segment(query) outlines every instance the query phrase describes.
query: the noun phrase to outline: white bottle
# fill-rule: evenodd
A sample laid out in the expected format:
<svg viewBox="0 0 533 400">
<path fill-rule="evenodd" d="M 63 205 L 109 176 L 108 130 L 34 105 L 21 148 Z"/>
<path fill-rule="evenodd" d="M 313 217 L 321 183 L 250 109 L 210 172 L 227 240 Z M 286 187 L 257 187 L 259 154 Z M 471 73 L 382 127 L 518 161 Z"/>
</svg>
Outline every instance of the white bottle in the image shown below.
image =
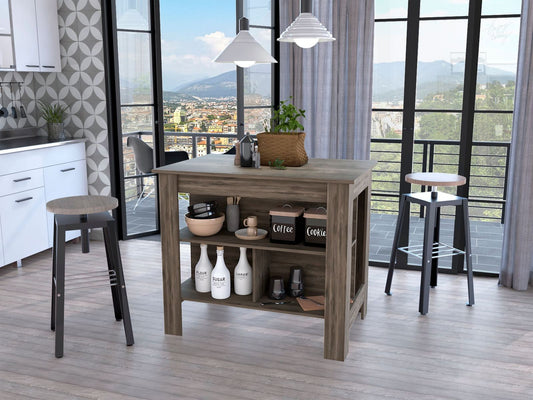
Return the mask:
<svg viewBox="0 0 533 400">
<path fill-rule="evenodd" d="M 209 259 L 207 252 L 207 244 L 201 244 L 200 246 L 201 252 L 199 260 L 195 267 L 195 288 L 197 292 L 205 293 L 210 292 L 211 288 L 211 276 L 213 268 L 212 264 Z"/>
<path fill-rule="evenodd" d="M 221 246 L 217 246 L 217 261 L 213 270 L 211 274 L 211 294 L 214 299 L 225 299 L 230 297 L 231 292 L 230 273 L 225 264 L 224 259 L 224 248 Z"/>
<path fill-rule="evenodd" d="M 234 271 L 234 290 L 237 295 L 250 295 L 252 292 L 252 268 L 248 261 L 247 256 L 247 249 L 244 247 L 240 247 L 240 256 L 239 261 Z"/>
</svg>

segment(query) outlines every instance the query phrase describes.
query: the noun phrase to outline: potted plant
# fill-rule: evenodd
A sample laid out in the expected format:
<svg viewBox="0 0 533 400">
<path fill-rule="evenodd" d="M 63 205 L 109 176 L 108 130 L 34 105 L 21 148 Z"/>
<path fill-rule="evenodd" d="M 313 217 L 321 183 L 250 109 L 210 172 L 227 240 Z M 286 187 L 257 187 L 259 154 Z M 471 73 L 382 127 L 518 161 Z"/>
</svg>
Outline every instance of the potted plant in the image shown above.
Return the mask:
<svg viewBox="0 0 533 400">
<path fill-rule="evenodd" d="M 39 100 L 39 108 L 43 119 L 47 122 L 48 136 L 50 140 L 65 140 L 64 127 L 64 121 L 67 115 L 67 111 L 68 107 L 65 105 L 60 105 L 59 103 L 51 104 L 47 104 Z"/>
<path fill-rule="evenodd" d="M 271 165 L 273 163 L 282 161 L 284 166 L 295 167 L 301 166 L 307 163 L 308 159 L 304 145 L 305 134 L 303 131 L 304 127 L 300 122 L 300 118 L 305 118 L 305 110 L 299 109 L 288 101 L 281 101 L 279 109 L 274 110 L 270 119 L 270 129 L 266 124 L 265 132 L 257 134 L 258 146 L 261 157 L 261 165 Z"/>
</svg>

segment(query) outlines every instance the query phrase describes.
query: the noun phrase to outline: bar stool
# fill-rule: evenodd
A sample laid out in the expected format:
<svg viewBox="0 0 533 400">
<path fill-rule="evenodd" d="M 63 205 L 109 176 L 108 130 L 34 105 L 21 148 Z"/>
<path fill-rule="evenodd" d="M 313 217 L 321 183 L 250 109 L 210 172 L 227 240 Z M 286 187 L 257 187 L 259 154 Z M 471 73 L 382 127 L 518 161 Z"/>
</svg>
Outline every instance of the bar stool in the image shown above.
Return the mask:
<svg viewBox="0 0 533 400">
<path fill-rule="evenodd" d="M 82 229 L 82 244 L 83 252 L 89 252 L 87 230 L 94 228 L 103 228 L 108 270 L 96 272 L 69 275 L 69 280 L 77 284 L 77 288 L 93 286 L 100 283 L 98 277 L 109 280 L 113 302 L 115 317 L 117 321 L 123 320 L 127 346 L 133 345 L 134 341 L 129 310 L 118 242 L 116 220 L 107 212 L 118 207 L 118 201 L 115 197 L 90 195 L 60 198 L 47 203 L 46 207 L 49 212 L 54 213 L 54 231 L 52 281 L 51 328 L 55 333 L 55 355 L 58 359 L 63 356 L 64 321 L 65 265 L 65 231 Z"/>
<path fill-rule="evenodd" d="M 422 267 L 419 302 L 419 312 L 423 315 L 427 314 L 429 306 L 429 287 L 437 286 L 438 258 L 463 254 L 465 255 L 467 266 L 468 296 L 468 306 L 474 305 L 474 299 L 471 244 L 468 207 L 468 200 L 465 198 L 436 191 L 438 186 L 460 186 L 466 184 L 466 178 L 460 175 L 440 173 L 427 172 L 423 173 L 414 173 L 406 175 L 405 180 L 410 183 L 428 186 L 432 188 L 431 192 L 403 194 L 400 199 L 399 212 L 392 249 L 385 291 L 386 295 L 391 295 L 390 289 L 398 250 L 408 254 L 422 259 Z M 461 206 L 463 211 L 463 224 L 465 240 L 464 252 L 447 244 L 439 242 L 440 218 L 440 209 L 444 206 Z M 409 218 L 408 203 L 416 203 L 425 208 L 425 221 L 423 245 L 398 247 L 399 238 L 405 218 Z"/>
</svg>

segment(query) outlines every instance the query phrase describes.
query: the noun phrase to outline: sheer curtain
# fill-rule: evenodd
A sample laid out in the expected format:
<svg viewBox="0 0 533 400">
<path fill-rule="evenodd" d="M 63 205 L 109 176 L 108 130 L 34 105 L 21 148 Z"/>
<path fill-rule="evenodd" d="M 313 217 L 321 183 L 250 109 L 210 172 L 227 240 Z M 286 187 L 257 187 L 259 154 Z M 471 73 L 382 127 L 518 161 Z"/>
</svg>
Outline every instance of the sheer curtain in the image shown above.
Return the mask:
<svg viewBox="0 0 533 400">
<path fill-rule="evenodd" d="M 521 26 L 516 89 L 513 127 L 507 195 L 504 242 L 500 274 L 500 283 L 504 286 L 519 290 L 526 290 L 533 271 L 533 112 L 533 5 L 531 1 L 525 0 L 522 6 Z"/>
<path fill-rule="evenodd" d="M 369 159 L 370 151 L 374 18 L 374 0 L 313 0 L 313 13 L 337 39 L 331 43 L 320 43 L 311 49 L 302 49 L 294 44 L 280 43 L 280 72 L 281 100 L 287 100 L 292 95 L 295 106 L 307 110 L 304 124 L 306 135 L 306 150 L 311 158 Z M 280 3 L 280 15 L 282 32 L 299 14 L 299 0 L 285 0 Z"/>
</svg>

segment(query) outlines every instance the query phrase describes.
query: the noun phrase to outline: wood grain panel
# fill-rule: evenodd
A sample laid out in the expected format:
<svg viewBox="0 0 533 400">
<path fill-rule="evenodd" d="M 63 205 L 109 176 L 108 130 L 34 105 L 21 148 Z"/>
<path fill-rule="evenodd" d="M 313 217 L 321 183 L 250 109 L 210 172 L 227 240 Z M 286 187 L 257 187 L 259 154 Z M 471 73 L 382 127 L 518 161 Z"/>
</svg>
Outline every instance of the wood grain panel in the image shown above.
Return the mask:
<svg viewBox="0 0 533 400">
<path fill-rule="evenodd" d="M 275 180 L 258 180 L 254 178 L 246 178 L 226 177 L 222 178 L 201 176 L 180 176 L 180 184 L 179 188 L 180 192 L 191 193 L 202 195 L 234 196 L 249 197 L 260 199 L 273 199 L 279 201 L 298 201 L 304 199 L 311 202 L 325 202 L 326 185 L 323 183 L 308 182 L 301 180 L 297 180 L 285 183 Z"/>
<path fill-rule="evenodd" d="M 223 180 L 227 178 L 238 178 L 240 182 L 245 180 L 256 181 L 271 180 L 277 182 L 312 182 L 352 184 L 359 179 L 375 166 L 378 162 L 370 160 L 310 159 L 308 164 L 301 167 L 290 167 L 285 170 L 279 170 L 267 167 L 263 167 L 259 169 L 238 167 L 233 164 L 233 156 L 212 154 L 154 169 L 153 172 L 169 174 L 177 174 L 183 177 L 205 177 Z"/>
<path fill-rule="evenodd" d="M 324 338 L 324 358 L 343 361 L 348 353 L 349 345 L 348 337 L 350 280 L 349 279 L 351 258 L 349 252 L 351 248 L 352 226 L 352 208 L 350 202 L 351 194 L 349 185 L 328 184 L 328 208 L 336 212 L 328 212 L 327 228 L 326 261 L 325 296 L 326 296 Z"/>
<path fill-rule="evenodd" d="M 182 335 L 181 300 L 181 289 L 180 285 L 174 283 L 179 282 L 181 274 L 180 269 L 179 207 L 178 202 L 178 176 L 172 175 L 159 175 L 160 223 L 162 255 L 163 297 L 165 320 L 165 334 Z"/>
</svg>

